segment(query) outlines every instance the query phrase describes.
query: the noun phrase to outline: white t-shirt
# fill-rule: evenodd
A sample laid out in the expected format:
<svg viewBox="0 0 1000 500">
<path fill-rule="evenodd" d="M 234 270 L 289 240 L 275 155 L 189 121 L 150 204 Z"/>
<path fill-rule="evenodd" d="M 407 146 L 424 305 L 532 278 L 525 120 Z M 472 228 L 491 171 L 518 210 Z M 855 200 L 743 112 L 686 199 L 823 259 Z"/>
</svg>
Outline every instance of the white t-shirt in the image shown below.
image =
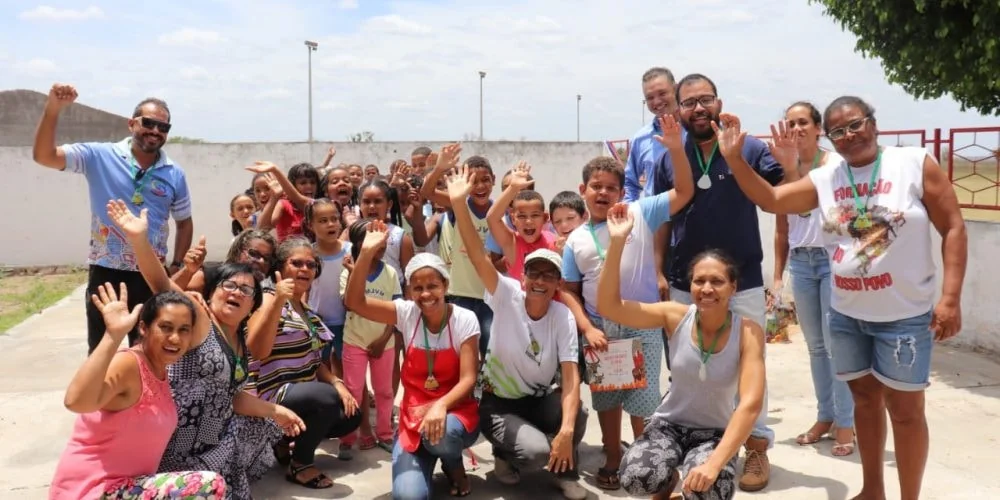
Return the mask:
<svg viewBox="0 0 1000 500">
<path fill-rule="evenodd" d="M 874 186 L 869 186 L 874 165 L 851 169 L 862 204 L 871 190 L 868 208 L 871 227 L 858 229 L 853 224 L 858 215 L 845 161 L 835 168 L 816 169 L 809 174 L 817 189 L 825 242 L 830 258 L 832 281 L 831 307 L 844 315 L 865 321 L 880 322 L 894 321 L 924 314 L 931 309 L 936 288 L 935 277 L 936 270 L 932 257 L 931 233 L 932 228 L 927 211 L 921 200 L 923 193 L 923 163 L 928 153 L 922 147 L 887 147 L 882 151 L 880 175 Z"/>
<path fill-rule="evenodd" d="M 525 293 L 518 281 L 507 277 L 500 277 L 495 293 L 491 295 L 488 290 L 484 294 L 484 301 L 493 311 L 494 317 L 502 320 L 493 322 L 483 370 L 484 383 L 490 392 L 501 398 L 516 399 L 528 396 L 540 397 L 551 393 L 553 383 L 560 374 L 560 362 L 578 362 L 578 343 L 576 323 L 571 312 L 564 304 L 553 301 L 545 315 L 538 320 L 533 320 L 528 316 L 525 306 Z"/>
<path fill-rule="evenodd" d="M 822 222 L 819 207 L 809 212 L 801 214 L 790 214 L 786 215 L 788 222 L 788 240 L 790 249 L 800 248 L 825 247 L 822 232 Z M 823 163 L 813 170 L 825 168 L 836 168 L 843 162 L 843 158 L 835 152 L 826 152 L 826 157 Z"/>
<path fill-rule="evenodd" d="M 447 325 L 438 335 L 428 330 L 428 343 L 431 351 L 449 348 L 449 328 L 452 342 L 451 347 L 459 354 L 461 346 L 465 341 L 480 335 L 480 330 L 478 318 L 472 311 L 452 305 L 453 311 Z M 404 349 L 408 349 L 412 342 L 418 349 L 426 349 L 424 341 L 422 324 L 423 322 L 419 307 L 414 301 L 397 299 L 392 301 L 396 307 L 397 322 L 395 326 L 402 333 Z"/>
</svg>

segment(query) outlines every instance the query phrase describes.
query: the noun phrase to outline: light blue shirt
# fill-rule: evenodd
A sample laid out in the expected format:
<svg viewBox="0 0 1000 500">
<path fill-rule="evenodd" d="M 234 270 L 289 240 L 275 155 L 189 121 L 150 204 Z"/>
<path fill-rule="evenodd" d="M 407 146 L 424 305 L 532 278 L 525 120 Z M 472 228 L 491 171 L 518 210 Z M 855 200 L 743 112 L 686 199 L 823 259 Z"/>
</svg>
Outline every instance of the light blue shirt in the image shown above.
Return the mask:
<svg viewBox="0 0 1000 500">
<path fill-rule="evenodd" d="M 495 254 L 503 255 L 503 250 L 496 241 L 491 232 L 486 235 L 485 246 L 486 250 Z M 509 213 L 505 213 L 503 217 L 503 223 L 509 228 L 513 230 L 514 228 Z"/>
<path fill-rule="evenodd" d="M 660 226 L 670 220 L 669 193 L 643 198 L 629 205 L 629 210 L 634 215 L 635 223 L 631 234 L 627 239 L 621 262 L 621 280 L 620 287 L 622 299 L 651 303 L 659 301 L 656 265 L 654 254 L 654 236 Z M 610 238 L 606 223 L 601 221 L 591 227 L 589 223 L 584 223 L 569 235 L 565 244 L 563 259 L 563 277 L 566 282 L 582 282 L 582 296 L 587 314 L 598 317 L 596 306 L 598 280 L 604 263 L 604 257 Z"/>
<path fill-rule="evenodd" d="M 192 210 L 190 195 L 184 172 L 161 150 L 158 160 L 136 181 L 137 165 L 131 153 L 131 137 L 117 143 L 76 143 L 62 146 L 66 159 L 65 171 L 84 175 L 88 185 L 92 216 L 91 227 L 90 252 L 87 263 L 112 269 L 132 271 L 138 270 L 134 252 L 124 236 L 107 215 L 106 203 L 113 199 L 121 199 L 137 215 L 141 209 L 148 209 L 148 237 L 158 258 L 165 262 L 169 232 L 168 218 L 180 221 L 191 218 Z M 133 199 L 138 194 L 141 198 L 142 204 L 137 205 Z"/>
<path fill-rule="evenodd" d="M 653 136 L 662 134 L 659 124 L 658 117 L 654 117 L 651 123 L 644 126 L 632 137 L 625 169 L 625 185 L 624 202 L 633 202 L 645 196 L 653 195 L 653 182 L 657 161 L 667 151 Z M 645 186 L 640 185 L 639 180 L 645 173 Z M 682 140 L 686 139 L 686 130 L 681 128 Z"/>
</svg>

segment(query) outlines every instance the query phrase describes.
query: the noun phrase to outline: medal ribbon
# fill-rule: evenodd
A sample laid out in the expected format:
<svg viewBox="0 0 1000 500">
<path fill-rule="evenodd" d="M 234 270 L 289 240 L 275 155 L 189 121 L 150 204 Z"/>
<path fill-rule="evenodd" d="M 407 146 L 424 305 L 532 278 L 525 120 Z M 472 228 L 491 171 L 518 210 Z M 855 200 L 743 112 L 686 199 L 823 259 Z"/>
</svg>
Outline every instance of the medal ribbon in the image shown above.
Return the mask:
<svg viewBox="0 0 1000 500">
<path fill-rule="evenodd" d="M 716 335 L 709 349 L 706 352 L 704 345 L 702 328 L 700 322 L 700 312 L 696 312 L 696 331 L 701 352 L 700 357 L 705 365 L 714 352 L 719 338 L 722 332 L 730 326 L 732 314 L 731 312 L 727 314 L 726 322 L 716 331 Z"/>
<path fill-rule="evenodd" d="M 701 149 L 699 145 L 695 144 L 695 148 L 696 158 L 703 176 L 708 176 L 709 174 L 710 167 L 714 158 L 714 157 L 718 150 L 718 142 L 716 142 L 708 158 L 707 164 L 703 159 Z"/>
<path fill-rule="evenodd" d="M 876 183 L 879 177 L 882 152 L 880 148 L 874 164 L 864 202 L 862 203 L 855 181 L 852 170 L 853 168 L 845 164 L 852 191 L 853 196 L 859 217 L 867 217 L 868 204 L 872 194 L 876 187 Z"/>
<path fill-rule="evenodd" d="M 599 257 L 602 262 L 605 260 L 605 253 L 604 249 L 598 240 L 594 229 L 594 225 L 588 221 L 588 228 L 589 232 L 592 237 L 594 243 Z"/>
<path fill-rule="evenodd" d="M 434 379 L 434 367 L 436 355 L 436 351 L 432 351 L 430 347 L 428 330 L 426 326 L 426 321 L 421 321 L 421 325 L 423 333 L 425 349 L 427 352 L 428 380 Z M 443 334 L 446 326 L 448 323 L 450 309 L 446 311 L 441 323 L 438 334 Z"/>
</svg>

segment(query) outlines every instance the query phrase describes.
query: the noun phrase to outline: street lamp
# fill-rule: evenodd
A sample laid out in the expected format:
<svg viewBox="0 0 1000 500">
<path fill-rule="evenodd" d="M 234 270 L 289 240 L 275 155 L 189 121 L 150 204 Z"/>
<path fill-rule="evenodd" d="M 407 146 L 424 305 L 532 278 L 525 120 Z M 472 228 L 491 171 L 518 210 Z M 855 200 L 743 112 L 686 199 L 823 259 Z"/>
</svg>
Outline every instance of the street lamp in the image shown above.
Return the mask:
<svg viewBox="0 0 1000 500">
<path fill-rule="evenodd" d="M 582 97 L 580 94 L 577 94 L 577 142 L 580 142 L 580 104 Z"/>
<path fill-rule="evenodd" d="M 479 71 L 480 81 L 480 113 L 479 136 L 479 140 L 482 141 L 483 139 L 483 81 L 486 75 L 486 71 Z"/>
<path fill-rule="evenodd" d="M 305 46 L 307 46 L 308 58 L 308 110 L 309 128 L 308 141 L 313 143 L 313 114 L 312 91 L 312 53 L 318 49 L 318 43 L 313 41 L 305 40 Z"/>
<path fill-rule="evenodd" d="M 641 124 L 644 126 L 645 122 L 646 100 L 644 98 L 641 103 L 642 104 L 641 115 Z"/>
</svg>

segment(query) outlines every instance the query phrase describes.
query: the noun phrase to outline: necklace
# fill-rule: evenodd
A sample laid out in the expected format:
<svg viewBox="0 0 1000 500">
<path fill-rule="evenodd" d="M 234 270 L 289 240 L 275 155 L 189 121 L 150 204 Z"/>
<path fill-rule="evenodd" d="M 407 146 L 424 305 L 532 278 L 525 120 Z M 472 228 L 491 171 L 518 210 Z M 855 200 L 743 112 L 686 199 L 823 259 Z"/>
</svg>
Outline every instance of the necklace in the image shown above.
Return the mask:
<svg viewBox="0 0 1000 500">
<path fill-rule="evenodd" d="M 699 369 L 699 380 L 704 381 L 707 379 L 707 365 L 710 358 L 714 353 L 720 336 L 730 325 L 732 314 L 731 312 L 727 313 L 726 322 L 715 332 L 715 336 L 710 347 L 707 351 L 704 345 L 703 334 L 700 321 L 700 312 L 696 312 L 696 330 L 702 363 Z"/>
<path fill-rule="evenodd" d="M 599 257 L 602 262 L 605 260 L 605 252 L 597 237 L 595 232 L 593 223 L 588 220 L 588 228 L 589 232 L 592 237 L 594 243 Z"/>
<path fill-rule="evenodd" d="M 424 345 L 427 355 L 428 374 L 424 386 L 426 390 L 432 391 L 438 389 L 440 385 L 436 379 L 434 372 L 434 366 L 436 358 L 436 351 L 432 351 L 430 347 L 429 337 L 429 333 L 426 325 L 426 321 L 422 321 L 421 324 L 423 332 L 424 341 Z M 446 311 L 439 329 L 438 335 L 443 334 L 446 326 L 448 324 L 450 309 L 446 309 Z"/>
<path fill-rule="evenodd" d="M 868 213 L 868 206 L 872 194 L 876 189 L 880 171 L 882 151 L 883 150 L 879 149 L 871 174 L 870 181 L 866 190 L 864 202 L 861 201 L 861 197 L 853 176 L 852 167 L 844 163 L 852 189 L 852 193 L 855 203 L 857 215 L 853 223 L 854 229 L 865 229 L 870 228 L 872 224 L 871 219 Z"/>
<path fill-rule="evenodd" d="M 707 163 L 703 158 L 700 145 L 695 144 L 695 154 L 702 174 L 697 183 L 697 187 L 704 190 L 710 189 L 712 184 L 709 173 L 710 168 L 715 155 L 718 150 L 718 142 L 715 142 L 708 158 Z"/>
</svg>

